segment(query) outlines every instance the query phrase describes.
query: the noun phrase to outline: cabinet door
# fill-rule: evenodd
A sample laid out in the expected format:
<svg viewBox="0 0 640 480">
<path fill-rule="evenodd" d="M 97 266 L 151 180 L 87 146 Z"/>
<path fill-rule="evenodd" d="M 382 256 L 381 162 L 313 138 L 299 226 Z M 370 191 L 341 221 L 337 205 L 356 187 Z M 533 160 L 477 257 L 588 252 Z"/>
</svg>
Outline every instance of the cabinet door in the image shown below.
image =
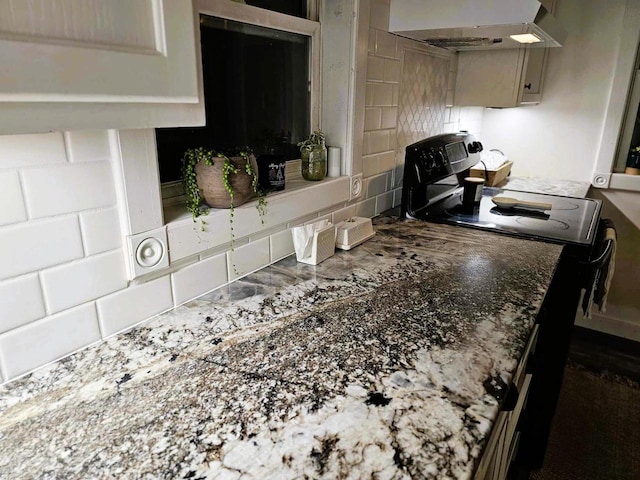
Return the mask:
<svg viewBox="0 0 640 480">
<path fill-rule="evenodd" d="M 528 55 L 528 49 L 522 48 L 518 49 L 505 49 L 486 51 L 464 51 L 458 53 L 458 68 L 456 78 L 456 86 L 454 100 L 454 105 L 469 106 L 508 107 L 517 106 L 520 102 L 523 83 L 523 74 Z"/>
<path fill-rule="evenodd" d="M 161 105 L 192 105 L 198 102 L 197 60 L 193 10 L 190 0 L 8 0 L 0 0 L 0 111 L 10 112 L 11 117 L 0 113 L 1 133 L 18 133 L 26 128 L 16 126 L 29 121 L 31 131 L 50 130 L 73 127 L 73 121 L 57 118 L 63 125 L 55 124 L 56 116 L 75 115 L 78 128 L 105 127 L 99 105 L 107 105 L 104 115 L 129 126 L 150 126 L 153 121 L 148 105 L 158 110 Z M 114 112 L 114 104 L 143 106 L 140 110 L 124 107 Z"/>
<path fill-rule="evenodd" d="M 529 51 L 526 71 L 524 81 L 524 86 L 521 103 L 540 103 L 543 83 L 549 49 L 547 48 L 533 48 Z"/>
</svg>

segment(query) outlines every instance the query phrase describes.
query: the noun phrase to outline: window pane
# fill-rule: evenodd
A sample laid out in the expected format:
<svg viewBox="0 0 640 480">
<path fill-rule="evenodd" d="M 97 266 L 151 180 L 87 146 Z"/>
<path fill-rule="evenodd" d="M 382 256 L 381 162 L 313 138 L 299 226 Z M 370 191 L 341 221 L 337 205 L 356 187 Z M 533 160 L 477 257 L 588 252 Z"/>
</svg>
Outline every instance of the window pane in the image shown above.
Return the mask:
<svg viewBox="0 0 640 480">
<path fill-rule="evenodd" d="M 201 128 L 156 129 L 161 181 L 166 182 L 180 179 L 180 159 L 186 149 L 197 146 L 221 149 L 249 145 L 256 154 L 271 153 L 282 154 L 287 159 L 299 158 L 299 152 L 296 144 L 308 136 L 310 128 L 309 59 L 310 37 L 213 17 L 201 16 L 201 35 L 206 117 L 206 126 Z"/>
<path fill-rule="evenodd" d="M 248 5 L 254 6 L 282 13 L 303 18 L 307 18 L 307 4 L 306 0 L 245 0 L 244 3 Z"/>
</svg>

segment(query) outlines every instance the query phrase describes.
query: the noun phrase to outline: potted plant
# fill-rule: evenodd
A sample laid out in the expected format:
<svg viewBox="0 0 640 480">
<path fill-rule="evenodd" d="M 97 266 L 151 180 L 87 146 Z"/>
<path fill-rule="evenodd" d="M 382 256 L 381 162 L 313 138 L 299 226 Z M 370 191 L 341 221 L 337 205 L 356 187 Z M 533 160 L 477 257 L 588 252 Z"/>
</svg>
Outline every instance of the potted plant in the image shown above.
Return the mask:
<svg viewBox="0 0 640 480">
<path fill-rule="evenodd" d="M 312 132 L 309 138 L 299 143 L 301 155 L 301 169 L 303 178 L 307 180 L 318 181 L 325 178 L 327 167 L 327 150 L 325 144 L 325 134 L 320 130 Z"/>
<path fill-rule="evenodd" d="M 187 209 L 191 212 L 194 221 L 207 211 L 202 204 L 215 208 L 228 208 L 231 227 L 231 240 L 233 248 L 233 226 L 234 208 L 241 205 L 257 195 L 258 203 L 256 207 L 261 218 L 265 214 L 266 203 L 263 192 L 258 185 L 258 174 L 256 160 L 250 148 L 246 147 L 225 151 L 218 151 L 199 147 L 185 151 L 182 161 L 182 179 L 185 192 Z M 201 219 L 203 230 L 205 222 Z"/>
</svg>

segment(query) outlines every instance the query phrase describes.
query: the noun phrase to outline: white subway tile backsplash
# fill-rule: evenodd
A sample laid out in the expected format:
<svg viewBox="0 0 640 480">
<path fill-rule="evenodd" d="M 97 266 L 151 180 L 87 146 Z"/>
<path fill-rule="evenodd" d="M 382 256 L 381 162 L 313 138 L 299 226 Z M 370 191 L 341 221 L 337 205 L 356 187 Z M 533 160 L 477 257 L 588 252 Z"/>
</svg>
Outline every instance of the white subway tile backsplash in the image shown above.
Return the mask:
<svg viewBox="0 0 640 480">
<path fill-rule="evenodd" d="M 336 224 L 342 221 L 352 217 L 356 215 L 356 205 L 351 205 L 344 208 L 333 212 L 332 217 L 332 223 Z"/>
<path fill-rule="evenodd" d="M 371 55 L 369 55 L 367 59 L 367 73 L 366 78 L 368 82 L 382 82 L 384 78 L 384 59 Z"/>
<path fill-rule="evenodd" d="M 401 75 L 401 62 L 398 60 L 388 59 L 384 59 L 384 74 L 383 78 L 385 82 L 399 83 Z"/>
<path fill-rule="evenodd" d="M 0 206 L 0 226 L 27 220 L 27 215 L 23 199 L 19 176 L 17 171 L 10 171 L 4 172 L 0 171 Z"/>
<path fill-rule="evenodd" d="M 368 42 L 368 53 L 372 54 L 375 53 L 376 37 L 376 30 L 372 28 L 369 29 Z"/>
<path fill-rule="evenodd" d="M 390 137 L 394 132 L 387 130 L 383 130 L 379 131 L 373 131 L 368 133 L 369 147 L 369 153 L 380 153 L 386 151 L 390 149 L 389 141 Z"/>
<path fill-rule="evenodd" d="M 0 135 L 0 169 L 8 169 L 25 167 L 30 166 L 64 163 L 67 161 L 65 146 L 62 133 L 58 132 L 54 133 L 19 135 Z"/>
<path fill-rule="evenodd" d="M 65 132 L 65 137 L 67 145 L 69 160 L 74 163 L 78 162 L 97 161 L 108 161 L 111 157 L 107 130 L 84 130 L 80 131 Z"/>
<path fill-rule="evenodd" d="M 97 301 L 98 314 L 103 337 L 113 335 L 153 316 L 173 308 L 170 276 L 165 276 L 155 280 L 132 286 L 108 296 L 102 298 Z"/>
<path fill-rule="evenodd" d="M 87 346 L 100 340 L 100 333 L 94 304 L 90 303 L 56 315 L 50 316 L 0 335 L 0 355 L 9 380 Z"/>
<path fill-rule="evenodd" d="M 28 222 L 10 226 L 0 229 L 0 280 L 59 264 L 82 257 L 83 251 L 78 220 L 75 216 L 66 217 L 34 222 Z"/>
<path fill-rule="evenodd" d="M 396 153 L 393 151 L 388 151 L 380 154 L 379 159 L 379 163 L 378 167 L 380 173 L 389 171 L 394 168 L 395 164 Z"/>
<path fill-rule="evenodd" d="M 2 333 L 30 322 L 37 319 L 45 316 L 45 309 L 38 277 L 36 274 L 32 275 L 20 277 L 0 282 L 0 333 Z"/>
<path fill-rule="evenodd" d="M 393 96 L 393 85 L 386 83 L 378 83 L 373 85 L 373 106 L 392 106 Z"/>
<path fill-rule="evenodd" d="M 393 207 L 395 207 L 401 205 L 402 197 L 402 188 L 397 188 L 399 189 L 395 189 L 392 191 L 393 195 Z"/>
<path fill-rule="evenodd" d="M 381 124 L 380 128 L 387 129 L 396 128 L 398 116 L 398 107 L 382 107 Z"/>
<path fill-rule="evenodd" d="M 374 90 L 373 88 L 374 84 L 369 82 L 366 83 L 365 98 L 365 107 L 373 106 L 373 94 Z"/>
<path fill-rule="evenodd" d="M 89 209 L 115 205 L 116 201 L 114 184 L 110 165 L 107 161 L 98 163 L 76 164 L 67 166 L 30 169 L 23 172 L 24 188 L 28 207 L 32 217 L 36 218 Z"/>
<path fill-rule="evenodd" d="M 281 232 L 279 232 L 270 236 L 270 248 L 271 262 L 275 262 L 290 255 L 295 252 L 291 231 L 290 229 L 286 229 Z"/>
<path fill-rule="evenodd" d="M 366 181 L 367 186 L 366 191 L 366 198 L 371 198 L 381 194 L 387 191 L 389 180 L 389 174 L 383 174 L 368 178 Z"/>
<path fill-rule="evenodd" d="M 50 312 L 54 313 L 109 294 L 126 287 L 127 283 L 123 254 L 120 249 L 110 252 L 94 256 L 75 262 L 50 269 L 42 272 L 41 277 L 46 301 Z"/>
<path fill-rule="evenodd" d="M 366 217 L 371 218 L 375 216 L 376 212 L 375 213 L 376 199 L 372 198 L 356 204 L 356 215 L 362 217 Z"/>
<path fill-rule="evenodd" d="M 378 172 L 379 159 L 379 155 L 375 155 L 367 156 L 362 158 L 363 162 L 363 167 L 362 169 L 363 173 L 363 177 L 366 178 L 377 174 Z"/>
<path fill-rule="evenodd" d="M 103 210 L 87 212 L 80 214 L 80 219 L 86 255 L 93 255 L 122 247 L 122 240 L 117 208 L 116 207 Z"/>
<path fill-rule="evenodd" d="M 362 151 L 362 155 L 368 155 L 372 153 L 371 151 L 371 147 L 370 138 L 371 132 L 364 132 L 363 137 Z"/>
<path fill-rule="evenodd" d="M 454 98 L 455 94 L 454 90 L 448 90 L 446 94 L 445 101 L 445 105 L 450 106 L 452 106 L 454 103 Z"/>
<path fill-rule="evenodd" d="M 376 130 L 381 128 L 381 114 L 382 116 L 381 108 L 374 107 L 365 108 L 365 117 L 364 130 L 367 131 Z"/>
<path fill-rule="evenodd" d="M 233 280 L 258 269 L 270 264 L 270 245 L 269 238 L 264 238 L 259 240 L 237 248 L 233 251 L 227 252 L 227 262 L 229 279 Z"/>
<path fill-rule="evenodd" d="M 393 207 L 393 192 L 388 192 L 383 194 L 376 197 L 376 205 L 375 209 L 377 215 Z"/>
<path fill-rule="evenodd" d="M 228 282 L 226 254 L 223 253 L 216 256 L 207 258 L 195 264 L 187 266 L 172 274 L 172 281 L 175 305 L 179 305 L 195 298 Z"/>
<path fill-rule="evenodd" d="M 380 30 L 376 30 L 376 55 L 383 57 L 395 58 L 396 54 L 396 37 L 388 32 L 384 32 Z"/>
</svg>

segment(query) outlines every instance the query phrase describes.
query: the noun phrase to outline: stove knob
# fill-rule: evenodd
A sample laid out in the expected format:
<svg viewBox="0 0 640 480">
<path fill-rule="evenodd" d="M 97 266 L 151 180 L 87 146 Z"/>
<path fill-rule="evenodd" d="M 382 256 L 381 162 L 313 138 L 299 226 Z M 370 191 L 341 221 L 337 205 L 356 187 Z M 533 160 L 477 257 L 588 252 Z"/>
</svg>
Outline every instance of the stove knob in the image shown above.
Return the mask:
<svg viewBox="0 0 640 480">
<path fill-rule="evenodd" d="M 473 142 L 476 147 L 477 151 L 478 152 L 484 151 L 483 150 L 483 144 L 482 146 L 481 142 Z"/>
<path fill-rule="evenodd" d="M 436 159 L 433 153 L 429 153 L 428 158 L 429 156 L 428 164 L 430 169 L 432 169 L 436 167 Z"/>
</svg>

